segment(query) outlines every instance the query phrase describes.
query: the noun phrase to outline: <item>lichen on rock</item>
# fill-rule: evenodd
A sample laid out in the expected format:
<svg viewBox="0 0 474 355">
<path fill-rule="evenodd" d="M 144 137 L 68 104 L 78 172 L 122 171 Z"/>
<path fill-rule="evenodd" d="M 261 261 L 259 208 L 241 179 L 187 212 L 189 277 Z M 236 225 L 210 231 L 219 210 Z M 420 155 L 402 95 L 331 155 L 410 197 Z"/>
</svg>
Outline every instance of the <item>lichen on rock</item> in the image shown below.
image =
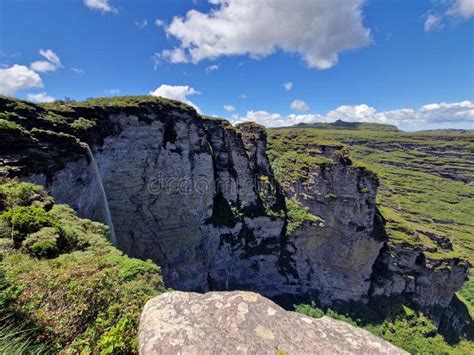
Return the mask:
<svg viewBox="0 0 474 355">
<path fill-rule="evenodd" d="M 271 301 L 255 293 L 238 291 L 232 292 L 211 292 L 204 294 L 178 292 L 176 291 L 163 294 L 149 301 L 145 306 L 141 316 L 139 335 L 139 350 L 141 355 L 156 354 L 207 354 L 211 353 L 232 354 L 308 354 L 312 353 L 331 354 L 406 354 L 406 352 L 375 336 L 366 331 L 343 322 L 326 317 L 316 319 L 300 314 L 286 311 Z"/>
</svg>

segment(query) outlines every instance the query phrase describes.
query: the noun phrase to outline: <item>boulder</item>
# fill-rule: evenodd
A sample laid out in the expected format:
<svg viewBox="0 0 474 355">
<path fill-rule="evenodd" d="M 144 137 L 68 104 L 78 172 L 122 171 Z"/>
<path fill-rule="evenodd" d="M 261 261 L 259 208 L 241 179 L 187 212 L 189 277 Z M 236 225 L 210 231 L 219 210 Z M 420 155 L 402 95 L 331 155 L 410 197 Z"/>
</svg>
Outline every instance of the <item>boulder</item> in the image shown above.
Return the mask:
<svg viewBox="0 0 474 355">
<path fill-rule="evenodd" d="M 152 354 L 304 354 L 316 353 L 321 354 L 406 354 L 406 352 L 362 329 L 350 325 L 344 322 L 325 317 L 317 319 L 293 312 L 286 311 L 271 301 L 256 293 L 239 291 L 229 292 L 211 292 L 203 294 L 174 291 L 163 294 L 150 300 L 145 306 L 141 316 L 139 332 L 139 350 L 141 355 Z"/>
</svg>

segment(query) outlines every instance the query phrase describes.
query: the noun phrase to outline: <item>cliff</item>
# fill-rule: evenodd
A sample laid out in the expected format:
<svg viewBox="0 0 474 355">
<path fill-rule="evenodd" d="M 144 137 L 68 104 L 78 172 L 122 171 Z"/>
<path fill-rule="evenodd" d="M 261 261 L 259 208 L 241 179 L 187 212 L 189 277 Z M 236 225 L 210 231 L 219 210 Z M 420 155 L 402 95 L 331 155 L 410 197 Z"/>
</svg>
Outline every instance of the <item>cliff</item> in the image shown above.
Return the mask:
<svg viewBox="0 0 474 355">
<path fill-rule="evenodd" d="M 278 148 L 272 143 L 270 160 L 267 156 L 267 140 L 264 128 L 250 122 L 234 127 L 224 120 L 202 117 L 191 108 L 173 101 L 150 97 L 125 97 L 93 100 L 77 103 L 53 103 L 42 107 L 6 98 L 0 98 L 0 150 L 1 154 L 0 171 L 7 176 L 41 184 L 61 203 L 69 204 L 83 217 L 106 221 L 98 179 L 84 142 L 89 144 L 105 190 L 116 236 L 117 247 L 130 256 L 152 260 L 161 266 L 166 285 L 184 291 L 251 290 L 288 304 L 303 300 L 317 300 L 321 305 L 336 307 L 353 302 L 367 303 L 375 297 L 389 297 L 401 294 L 430 309 L 442 309 L 435 319 L 442 319 L 442 312 L 466 277 L 467 265 L 460 260 L 447 260 L 435 263 L 425 258 L 422 251 L 389 246 L 375 202 L 378 183 L 375 175 L 366 168 L 354 165 L 341 144 L 331 141 L 315 143 L 308 140 L 288 141 Z"/>
</svg>

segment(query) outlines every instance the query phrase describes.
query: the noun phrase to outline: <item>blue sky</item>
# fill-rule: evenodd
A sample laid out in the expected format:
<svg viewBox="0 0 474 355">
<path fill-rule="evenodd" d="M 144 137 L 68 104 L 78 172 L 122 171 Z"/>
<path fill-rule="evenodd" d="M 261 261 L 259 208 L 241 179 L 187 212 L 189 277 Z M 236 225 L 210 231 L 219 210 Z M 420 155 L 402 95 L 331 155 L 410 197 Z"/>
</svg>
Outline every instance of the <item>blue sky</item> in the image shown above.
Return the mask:
<svg viewBox="0 0 474 355">
<path fill-rule="evenodd" d="M 151 92 L 191 102 L 206 114 L 229 118 L 234 122 L 251 119 L 270 126 L 339 119 L 393 123 L 410 130 L 441 127 L 474 128 L 474 0 L 295 0 L 286 2 L 281 0 L 254 1 L 244 0 L 66 0 L 0 0 L 0 93 L 40 101 L 69 97 L 80 100 L 90 97 L 117 95 L 143 95 Z"/>
</svg>

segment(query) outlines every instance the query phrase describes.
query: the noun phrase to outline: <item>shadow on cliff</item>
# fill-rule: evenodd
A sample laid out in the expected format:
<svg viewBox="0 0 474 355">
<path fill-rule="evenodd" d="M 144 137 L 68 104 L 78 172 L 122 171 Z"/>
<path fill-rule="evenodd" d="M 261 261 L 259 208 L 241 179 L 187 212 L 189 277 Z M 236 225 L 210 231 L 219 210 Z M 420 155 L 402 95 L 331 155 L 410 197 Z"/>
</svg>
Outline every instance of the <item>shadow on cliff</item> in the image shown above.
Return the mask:
<svg viewBox="0 0 474 355">
<path fill-rule="evenodd" d="M 421 307 L 414 299 L 414 294 L 409 292 L 390 296 L 375 296 L 370 289 L 367 303 L 353 301 L 349 302 L 338 301 L 329 306 L 322 305 L 318 300 L 318 292 L 299 296 L 293 295 L 280 295 L 272 299 L 286 309 L 294 310 L 298 305 L 309 304 L 320 309 L 326 314 L 339 316 L 346 321 L 348 316 L 360 326 L 378 326 L 389 323 L 406 322 L 411 327 L 415 327 L 427 337 L 433 337 L 438 333 L 442 335 L 447 343 L 451 345 L 456 345 L 462 340 L 474 341 L 474 322 L 466 305 L 454 294 L 452 299 L 446 307 L 437 306 L 433 307 Z M 385 219 L 377 207 L 374 219 L 374 239 L 385 242 L 380 254 L 388 251 L 388 235 L 385 228 Z M 377 260 L 373 265 L 372 282 L 376 284 L 377 278 L 390 279 L 392 274 L 387 265 Z M 428 319 L 432 321 L 434 326 L 429 323 Z"/>
</svg>

